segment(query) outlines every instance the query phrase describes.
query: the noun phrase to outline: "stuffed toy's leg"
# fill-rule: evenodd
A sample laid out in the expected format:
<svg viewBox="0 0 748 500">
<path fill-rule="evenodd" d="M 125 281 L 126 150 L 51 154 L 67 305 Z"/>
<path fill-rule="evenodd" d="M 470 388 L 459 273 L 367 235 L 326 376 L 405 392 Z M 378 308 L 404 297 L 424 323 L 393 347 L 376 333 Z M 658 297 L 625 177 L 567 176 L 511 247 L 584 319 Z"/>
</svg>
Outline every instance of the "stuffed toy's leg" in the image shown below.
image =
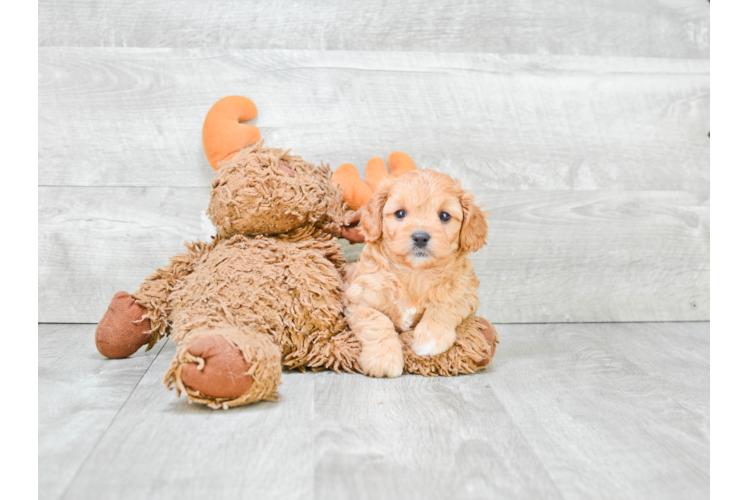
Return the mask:
<svg viewBox="0 0 748 500">
<path fill-rule="evenodd" d="M 187 334 L 178 345 L 178 350 L 164 378 L 164 382 L 169 389 L 176 388 L 178 397 L 183 391 L 190 402 L 198 402 L 216 409 L 242 405 L 266 399 L 277 399 L 277 390 L 282 373 L 280 350 L 273 342 L 270 336 L 257 333 L 249 329 L 230 326 L 222 327 L 201 327 Z"/>
<path fill-rule="evenodd" d="M 359 362 L 360 346 L 360 342 L 353 332 L 347 329 L 332 337 L 326 338 L 321 341 L 317 340 L 311 344 L 309 353 L 306 357 L 306 367 L 314 371 L 325 369 L 329 369 L 339 373 L 343 371 L 351 373 L 361 373 L 361 368 Z"/>
<path fill-rule="evenodd" d="M 456 329 L 457 337 L 454 345 L 444 353 L 435 356 L 421 357 L 417 356 L 409 345 L 413 331 L 403 332 L 400 336 L 403 345 L 404 365 L 404 373 L 418 374 L 426 376 L 449 376 L 461 374 L 472 373 L 485 368 L 491 361 L 495 353 L 498 337 L 495 330 L 488 320 L 474 316 L 469 316 Z"/>
<path fill-rule="evenodd" d="M 97 348 L 102 355 L 114 359 L 124 358 L 133 354 L 146 343 L 148 351 L 162 338 L 168 334 L 169 294 L 177 281 L 192 272 L 194 265 L 206 256 L 210 248 L 210 244 L 196 242 L 186 244 L 189 252 L 177 254 L 170 259 L 170 263 L 149 276 L 137 292 L 131 295 L 126 292 L 118 292 L 113 298 L 109 307 L 97 327 L 95 338 Z"/>
<path fill-rule="evenodd" d="M 129 293 L 123 291 L 115 294 L 106 312 L 97 327 L 95 335 L 96 346 L 100 353 L 108 358 L 117 359 L 127 357 L 134 353 L 142 346 L 152 341 L 153 335 L 147 309 L 137 302 Z"/>
</svg>

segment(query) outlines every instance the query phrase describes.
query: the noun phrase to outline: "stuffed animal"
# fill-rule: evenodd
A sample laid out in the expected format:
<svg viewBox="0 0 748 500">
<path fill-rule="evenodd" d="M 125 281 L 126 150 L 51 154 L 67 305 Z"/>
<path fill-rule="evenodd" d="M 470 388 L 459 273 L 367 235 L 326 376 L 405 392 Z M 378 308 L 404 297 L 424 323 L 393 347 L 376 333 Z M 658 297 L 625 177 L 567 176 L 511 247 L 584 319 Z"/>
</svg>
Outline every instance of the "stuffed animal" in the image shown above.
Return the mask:
<svg viewBox="0 0 748 500">
<path fill-rule="evenodd" d="M 206 115 L 203 131 L 204 151 L 215 171 L 207 213 L 218 233 L 211 242 L 186 242 L 187 252 L 173 256 L 169 264 L 149 276 L 136 293 L 117 292 L 96 330 L 96 347 L 107 358 L 125 358 L 147 344 L 147 351 L 166 335 L 177 344 L 177 351 L 163 380 L 167 387 L 186 394 L 189 401 L 223 409 L 276 397 L 282 368 L 360 372 L 358 361 L 359 343 L 346 324 L 342 302 L 346 262 L 337 239 L 343 229 L 356 241 L 355 211 L 348 211 L 349 226 L 344 225 L 345 206 L 342 189 L 331 179 L 329 167 L 312 164 L 286 150 L 264 147 L 257 127 L 243 123 L 256 117 L 257 109 L 248 98 L 233 96 L 219 100 Z M 471 317 L 458 327 L 458 342 L 442 355 L 424 358 L 415 355 L 404 340 L 405 372 L 426 375 L 452 375 L 475 372 L 490 363 L 497 343 L 496 332 L 487 320 Z M 347 166 L 337 174 L 350 207 L 359 208 L 378 181 L 387 176 L 382 160 L 376 160 L 367 170 L 365 190 Z M 389 158 L 392 176 L 416 167 L 407 155 L 399 153 Z"/>
</svg>

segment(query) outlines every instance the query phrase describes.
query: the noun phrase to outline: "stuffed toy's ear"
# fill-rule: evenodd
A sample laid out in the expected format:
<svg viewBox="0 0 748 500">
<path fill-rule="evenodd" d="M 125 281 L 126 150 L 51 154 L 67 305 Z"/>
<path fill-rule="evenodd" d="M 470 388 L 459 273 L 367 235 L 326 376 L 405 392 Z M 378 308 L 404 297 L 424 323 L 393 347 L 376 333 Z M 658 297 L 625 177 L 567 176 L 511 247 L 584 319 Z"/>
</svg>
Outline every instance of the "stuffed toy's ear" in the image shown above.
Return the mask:
<svg viewBox="0 0 748 500">
<path fill-rule="evenodd" d="M 257 116 L 257 109 L 253 101 L 245 97 L 239 96 L 229 96 L 221 99 L 212 106 L 205 118 L 202 134 L 204 150 L 208 161 L 215 171 L 219 168 L 217 162 L 228 161 L 239 151 L 259 141 L 261 137 L 260 129 L 253 125 L 242 123 L 253 119 Z"/>
<path fill-rule="evenodd" d="M 333 174 L 331 179 L 335 185 L 343 188 L 343 197 L 349 209 L 356 211 L 368 203 L 380 182 L 386 179 L 400 176 L 417 168 L 414 162 L 407 154 L 400 152 L 393 152 L 388 158 L 389 174 L 382 158 L 376 157 L 369 160 L 365 173 L 364 180 L 361 179 L 355 166 L 347 163 L 340 166 Z"/>
<path fill-rule="evenodd" d="M 475 198 L 470 192 L 464 192 L 461 197 L 461 203 L 463 210 L 463 219 L 460 234 L 460 246 L 462 250 L 468 253 L 477 251 L 485 245 L 487 236 L 487 213 L 475 204 Z"/>
</svg>

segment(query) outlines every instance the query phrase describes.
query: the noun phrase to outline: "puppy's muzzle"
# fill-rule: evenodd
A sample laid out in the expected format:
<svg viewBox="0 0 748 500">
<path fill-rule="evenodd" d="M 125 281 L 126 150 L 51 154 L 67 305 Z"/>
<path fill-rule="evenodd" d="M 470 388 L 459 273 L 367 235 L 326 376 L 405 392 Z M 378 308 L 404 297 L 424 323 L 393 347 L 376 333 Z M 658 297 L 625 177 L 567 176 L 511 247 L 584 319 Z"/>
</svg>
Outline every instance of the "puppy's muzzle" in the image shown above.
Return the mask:
<svg viewBox="0 0 748 500">
<path fill-rule="evenodd" d="M 416 248 L 422 249 L 426 247 L 430 239 L 430 234 L 425 232 L 417 232 L 413 233 L 411 237 Z"/>
</svg>

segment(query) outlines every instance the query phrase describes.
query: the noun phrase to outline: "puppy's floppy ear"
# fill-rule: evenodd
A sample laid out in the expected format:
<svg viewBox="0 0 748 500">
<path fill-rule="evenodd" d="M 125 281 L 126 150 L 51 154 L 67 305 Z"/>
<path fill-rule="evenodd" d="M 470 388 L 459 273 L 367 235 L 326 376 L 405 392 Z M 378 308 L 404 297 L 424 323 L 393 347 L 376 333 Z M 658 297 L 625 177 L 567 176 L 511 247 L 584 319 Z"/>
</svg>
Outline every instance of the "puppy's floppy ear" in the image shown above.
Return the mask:
<svg viewBox="0 0 748 500">
<path fill-rule="evenodd" d="M 382 234 L 383 216 L 383 210 L 389 194 L 390 187 L 392 183 L 389 179 L 380 182 L 369 203 L 361 209 L 361 216 L 360 225 L 366 242 L 373 242 L 380 238 Z"/>
<path fill-rule="evenodd" d="M 460 234 L 460 246 L 462 250 L 469 253 L 477 251 L 484 246 L 486 242 L 488 226 L 487 223 L 487 213 L 475 204 L 475 198 L 470 192 L 463 192 L 460 198 L 463 211 L 463 219 Z"/>
</svg>

